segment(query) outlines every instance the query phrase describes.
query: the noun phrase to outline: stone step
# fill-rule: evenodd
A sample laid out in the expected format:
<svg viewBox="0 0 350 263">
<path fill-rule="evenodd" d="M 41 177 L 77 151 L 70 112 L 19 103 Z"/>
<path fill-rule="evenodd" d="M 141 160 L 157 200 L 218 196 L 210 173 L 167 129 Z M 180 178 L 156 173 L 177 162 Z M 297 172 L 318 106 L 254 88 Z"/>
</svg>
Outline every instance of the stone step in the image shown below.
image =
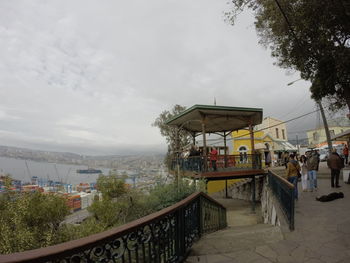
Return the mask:
<svg viewBox="0 0 350 263">
<path fill-rule="evenodd" d="M 223 230 L 218 231 L 204 236 L 193 245 L 188 259 L 195 258 L 199 256 L 206 255 L 216 255 L 220 254 L 231 253 L 243 250 L 254 250 L 255 247 L 277 242 L 283 239 L 282 233 L 279 227 L 263 224 L 259 224 L 255 225 L 234 227 L 229 227 Z"/>
<path fill-rule="evenodd" d="M 256 202 L 255 212 L 252 211 L 252 202 L 244 200 L 227 198 L 214 198 L 221 204 L 226 208 L 227 222 L 228 226 L 233 226 L 252 225 L 264 222 L 263 221 L 260 202 Z"/>
</svg>

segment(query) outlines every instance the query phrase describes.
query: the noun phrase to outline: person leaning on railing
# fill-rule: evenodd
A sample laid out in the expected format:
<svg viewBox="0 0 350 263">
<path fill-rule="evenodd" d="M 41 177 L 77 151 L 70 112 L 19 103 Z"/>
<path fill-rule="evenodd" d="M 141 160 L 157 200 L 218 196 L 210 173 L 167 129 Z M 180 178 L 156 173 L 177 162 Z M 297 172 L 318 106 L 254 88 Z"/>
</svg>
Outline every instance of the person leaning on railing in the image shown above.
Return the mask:
<svg viewBox="0 0 350 263">
<path fill-rule="evenodd" d="M 298 171 L 300 171 L 300 167 L 299 163 L 295 160 L 295 155 L 291 153 L 289 162 L 287 163 L 286 176 L 288 181 L 294 185 L 294 187 L 295 199 L 298 200 L 298 192 L 297 188 L 298 176 Z"/>
<path fill-rule="evenodd" d="M 213 171 L 217 171 L 217 163 L 218 153 L 215 147 L 213 147 L 210 153 L 210 160 L 212 165 Z"/>
</svg>

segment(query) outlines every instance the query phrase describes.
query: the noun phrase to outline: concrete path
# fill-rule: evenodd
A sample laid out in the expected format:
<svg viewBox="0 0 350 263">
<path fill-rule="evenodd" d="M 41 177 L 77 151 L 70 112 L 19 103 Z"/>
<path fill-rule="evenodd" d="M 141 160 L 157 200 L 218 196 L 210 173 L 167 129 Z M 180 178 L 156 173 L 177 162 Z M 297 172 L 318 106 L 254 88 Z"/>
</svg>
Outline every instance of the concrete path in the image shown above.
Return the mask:
<svg viewBox="0 0 350 263">
<path fill-rule="evenodd" d="M 210 234 L 204 237 L 194 245 L 191 253 L 186 262 L 226 263 L 231 262 L 248 263 L 252 262 L 301 263 L 350 263 L 350 185 L 344 184 L 341 175 L 341 188 L 331 188 L 329 172 L 324 163 L 321 163 L 320 172 L 321 177 L 318 181 L 318 192 L 303 192 L 299 191 L 299 201 L 296 202 L 295 209 L 295 229 L 292 233 L 286 229 L 260 224 L 242 226 L 231 226 L 227 229 Z M 323 195 L 341 191 L 345 194 L 345 198 L 332 201 L 326 203 L 322 203 L 315 200 L 316 196 Z M 283 169 L 278 168 L 280 173 L 283 173 Z"/>
</svg>

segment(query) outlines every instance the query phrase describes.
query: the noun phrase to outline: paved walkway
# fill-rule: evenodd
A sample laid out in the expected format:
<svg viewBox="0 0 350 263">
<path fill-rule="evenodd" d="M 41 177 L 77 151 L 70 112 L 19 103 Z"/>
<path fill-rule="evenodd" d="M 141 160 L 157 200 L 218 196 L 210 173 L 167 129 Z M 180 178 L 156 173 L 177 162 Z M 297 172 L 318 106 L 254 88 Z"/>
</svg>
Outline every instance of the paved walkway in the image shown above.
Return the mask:
<svg viewBox="0 0 350 263">
<path fill-rule="evenodd" d="M 292 233 L 286 229 L 260 224 L 241 226 L 232 226 L 226 229 L 205 236 L 194 245 L 191 253 L 186 262 L 227 263 L 273 262 L 280 263 L 350 263 L 350 185 L 344 184 L 341 175 L 341 188 L 331 188 L 329 172 L 324 163 L 321 163 L 320 173 L 321 175 L 318 181 L 319 192 L 303 192 L 299 191 L 299 201 L 296 202 L 295 209 L 295 229 Z M 332 201 L 326 203 L 322 203 L 315 200 L 316 196 L 323 195 L 341 191 L 345 194 L 345 198 Z M 278 171 L 283 173 L 283 168 Z"/>
</svg>

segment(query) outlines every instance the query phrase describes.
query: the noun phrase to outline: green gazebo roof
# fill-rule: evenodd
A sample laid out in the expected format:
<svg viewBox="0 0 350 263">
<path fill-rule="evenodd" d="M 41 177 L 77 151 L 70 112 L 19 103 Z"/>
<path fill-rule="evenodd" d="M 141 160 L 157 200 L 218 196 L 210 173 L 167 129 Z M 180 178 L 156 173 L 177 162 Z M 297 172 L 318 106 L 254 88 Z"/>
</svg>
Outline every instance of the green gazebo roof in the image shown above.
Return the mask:
<svg viewBox="0 0 350 263">
<path fill-rule="evenodd" d="M 202 132 L 202 123 L 204 120 L 206 133 L 221 132 L 238 130 L 249 126 L 249 124 L 256 125 L 262 123 L 263 111 L 261 108 L 254 108 L 232 107 L 225 106 L 203 105 L 195 105 L 190 108 L 175 116 L 166 122 L 167 125 L 177 126 L 191 132 Z"/>
</svg>

